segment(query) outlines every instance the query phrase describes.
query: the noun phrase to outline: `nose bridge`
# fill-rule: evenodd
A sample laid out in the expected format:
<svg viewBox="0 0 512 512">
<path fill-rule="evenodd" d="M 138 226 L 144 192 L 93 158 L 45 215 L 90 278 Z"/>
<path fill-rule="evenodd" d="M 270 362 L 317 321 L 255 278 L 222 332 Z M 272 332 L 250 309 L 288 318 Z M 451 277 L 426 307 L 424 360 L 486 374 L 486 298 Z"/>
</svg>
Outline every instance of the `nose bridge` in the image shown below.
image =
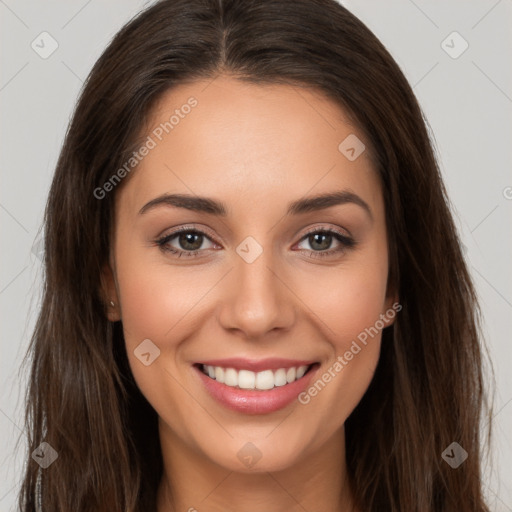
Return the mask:
<svg viewBox="0 0 512 512">
<path fill-rule="evenodd" d="M 281 279 L 276 276 L 277 261 L 275 260 L 269 237 L 266 238 L 265 247 L 252 236 L 247 236 L 236 248 L 236 253 L 234 257 L 234 268 L 231 277 L 232 288 L 222 308 L 221 320 L 225 328 L 235 328 L 244 332 L 248 337 L 257 338 L 278 327 L 288 327 L 293 321 L 293 305 L 286 288 Z"/>
</svg>

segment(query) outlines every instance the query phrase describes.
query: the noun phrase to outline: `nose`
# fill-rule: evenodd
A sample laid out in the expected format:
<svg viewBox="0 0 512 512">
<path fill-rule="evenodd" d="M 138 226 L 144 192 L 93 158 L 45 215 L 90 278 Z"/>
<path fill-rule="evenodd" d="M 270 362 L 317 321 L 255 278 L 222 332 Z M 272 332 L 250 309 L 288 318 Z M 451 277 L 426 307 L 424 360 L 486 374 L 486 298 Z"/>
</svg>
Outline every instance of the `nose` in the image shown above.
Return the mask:
<svg viewBox="0 0 512 512">
<path fill-rule="evenodd" d="M 237 254 L 234 257 L 234 267 L 227 277 L 222 302 L 219 318 L 219 322 L 224 329 L 235 332 L 249 340 L 256 341 L 266 337 L 269 333 L 289 330 L 295 321 L 296 309 L 296 298 L 290 286 L 282 269 L 273 258 L 271 250 L 265 250 L 253 261 L 247 260 Z"/>
</svg>

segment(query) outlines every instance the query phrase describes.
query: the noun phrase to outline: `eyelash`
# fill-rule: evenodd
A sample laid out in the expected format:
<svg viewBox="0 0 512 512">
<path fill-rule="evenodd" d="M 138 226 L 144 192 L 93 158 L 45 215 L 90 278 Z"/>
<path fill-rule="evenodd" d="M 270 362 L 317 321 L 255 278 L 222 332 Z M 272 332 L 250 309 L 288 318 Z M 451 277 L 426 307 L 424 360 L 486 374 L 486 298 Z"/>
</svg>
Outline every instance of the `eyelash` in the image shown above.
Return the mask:
<svg viewBox="0 0 512 512">
<path fill-rule="evenodd" d="M 306 239 L 313 234 L 325 234 L 332 235 L 341 244 L 339 248 L 322 251 L 313 251 L 309 250 L 310 256 L 317 258 L 321 258 L 328 257 L 354 247 L 357 242 L 352 238 L 332 229 L 322 228 L 313 228 L 302 237 L 299 243 Z M 169 234 L 155 240 L 154 243 L 164 252 L 169 252 L 180 257 L 194 257 L 205 249 L 190 251 L 179 250 L 166 245 L 181 233 L 188 233 L 202 235 L 209 239 L 212 238 L 206 233 L 197 229 L 189 227 L 181 227 Z"/>
</svg>

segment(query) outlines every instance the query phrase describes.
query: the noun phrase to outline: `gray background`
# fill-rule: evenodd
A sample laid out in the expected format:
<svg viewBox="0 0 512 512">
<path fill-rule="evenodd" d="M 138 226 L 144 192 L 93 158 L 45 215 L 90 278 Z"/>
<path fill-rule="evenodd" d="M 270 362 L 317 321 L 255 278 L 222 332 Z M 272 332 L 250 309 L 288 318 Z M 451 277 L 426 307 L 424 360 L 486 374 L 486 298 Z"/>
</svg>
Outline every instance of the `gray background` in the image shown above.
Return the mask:
<svg viewBox="0 0 512 512">
<path fill-rule="evenodd" d="M 493 511 L 512 511 L 512 375 L 509 369 L 512 358 L 511 330 L 512 326 L 512 242 L 511 231 L 512 195 L 511 150 L 512 79 L 511 56 L 512 0 L 443 0 L 348 0 L 342 2 L 374 31 L 398 62 L 413 87 L 432 129 L 445 181 L 466 250 L 467 259 L 481 300 L 487 341 L 496 376 L 493 467 L 486 467 L 486 493 Z M 66 0 L 55 1 L 0 0 L 2 65 L 0 78 L 1 142 L 0 232 L 1 240 L 0 291 L 0 384 L 0 511 L 12 511 L 23 465 L 23 443 L 15 450 L 22 423 L 24 378 L 17 373 L 34 324 L 39 303 L 41 264 L 38 255 L 38 232 L 50 182 L 69 119 L 82 83 L 92 66 L 116 31 L 148 2 L 133 0 Z M 58 49 L 45 60 L 30 47 L 44 30 L 58 42 Z M 470 45 L 465 52 L 453 59 L 465 46 L 464 40 Z M 454 30 L 461 35 L 448 37 Z"/>
</svg>

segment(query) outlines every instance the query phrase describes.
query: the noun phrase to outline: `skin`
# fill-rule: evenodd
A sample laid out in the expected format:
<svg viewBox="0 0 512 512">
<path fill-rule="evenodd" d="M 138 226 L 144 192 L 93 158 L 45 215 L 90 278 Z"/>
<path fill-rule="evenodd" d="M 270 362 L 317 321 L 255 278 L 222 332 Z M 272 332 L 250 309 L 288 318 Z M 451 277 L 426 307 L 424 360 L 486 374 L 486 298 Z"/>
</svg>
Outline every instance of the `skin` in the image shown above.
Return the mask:
<svg viewBox="0 0 512 512">
<path fill-rule="evenodd" d="M 109 308 L 109 320 L 123 322 L 128 357 L 137 385 L 159 415 L 159 431 L 165 468 L 158 494 L 158 512 L 183 511 L 356 511 L 346 479 L 344 422 L 368 388 L 378 360 L 381 340 L 380 332 L 306 405 L 294 401 L 283 410 L 261 415 L 248 415 L 227 409 L 210 397 L 192 366 L 196 361 L 237 356 L 252 359 L 276 357 L 319 361 L 318 377 L 331 366 L 365 328 L 373 325 L 398 299 L 388 288 L 388 254 L 384 204 L 379 180 L 367 150 L 351 162 L 337 148 L 350 133 L 364 141 L 363 134 L 350 124 L 341 108 L 315 90 L 284 85 L 253 85 L 222 74 L 214 80 L 183 84 L 165 94 L 153 112 L 145 136 L 194 95 L 199 103 L 144 159 L 116 191 L 115 221 L 110 261 L 103 273 L 103 292 L 116 306 Z M 164 205 L 138 214 L 143 205 L 164 193 L 180 193 L 210 197 L 223 202 L 229 211 L 225 218 Z M 288 203 L 301 198 L 343 189 L 358 195 L 371 208 L 371 217 L 360 205 L 348 203 L 294 216 L 285 214 Z M 160 249 L 154 240 L 184 225 L 206 232 L 198 257 L 180 257 Z M 341 247 L 341 251 L 322 258 L 311 255 L 315 247 L 305 234 L 309 228 L 336 229 L 358 241 L 353 248 L 345 248 L 334 238 L 315 252 Z M 263 253 L 250 265 L 236 253 L 237 246 L 250 235 L 262 246 Z M 150 366 L 143 365 L 133 352 L 144 339 L 149 339 L 162 351 Z M 236 454 L 250 441 L 262 456 L 252 468 L 245 467 Z M 187 250 L 176 236 L 169 244 L 176 249 Z"/>
</svg>

